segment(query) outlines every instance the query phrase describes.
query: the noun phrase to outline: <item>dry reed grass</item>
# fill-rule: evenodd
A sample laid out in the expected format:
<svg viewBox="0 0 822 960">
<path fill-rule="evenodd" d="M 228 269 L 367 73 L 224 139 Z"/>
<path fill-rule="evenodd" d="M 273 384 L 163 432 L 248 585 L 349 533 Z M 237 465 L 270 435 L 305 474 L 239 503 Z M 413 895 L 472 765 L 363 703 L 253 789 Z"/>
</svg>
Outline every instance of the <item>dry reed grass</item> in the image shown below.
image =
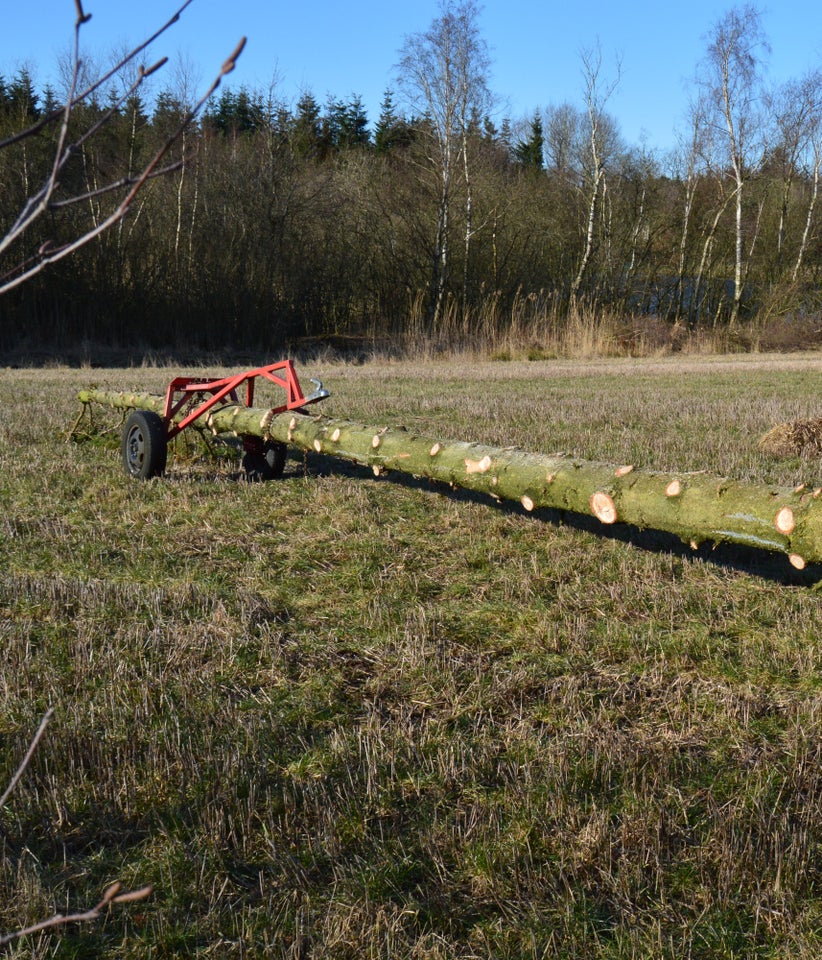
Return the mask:
<svg viewBox="0 0 822 960">
<path fill-rule="evenodd" d="M 504 305 L 496 295 L 487 296 L 478 306 L 465 310 L 455 298 L 446 299 L 440 317 L 432 328 L 425 297 L 418 293 L 410 299 L 406 324 L 389 340 L 378 326 L 356 348 L 361 355 L 428 359 L 446 356 L 455 357 L 538 360 L 554 357 L 581 360 L 593 358 L 636 357 L 655 357 L 678 354 L 701 356 L 734 353 L 789 352 L 822 349 L 822 328 L 816 316 L 773 315 L 766 320 L 740 324 L 731 329 L 724 326 L 699 325 L 691 328 L 681 321 L 672 322 L 655 315 L 636 315 L 582 301 L 567 310 L 563 298 L 550 291 L 516 296 L 510 305 Z M 351 348 L 340 343 L 344 355 Z"/>
</svg>

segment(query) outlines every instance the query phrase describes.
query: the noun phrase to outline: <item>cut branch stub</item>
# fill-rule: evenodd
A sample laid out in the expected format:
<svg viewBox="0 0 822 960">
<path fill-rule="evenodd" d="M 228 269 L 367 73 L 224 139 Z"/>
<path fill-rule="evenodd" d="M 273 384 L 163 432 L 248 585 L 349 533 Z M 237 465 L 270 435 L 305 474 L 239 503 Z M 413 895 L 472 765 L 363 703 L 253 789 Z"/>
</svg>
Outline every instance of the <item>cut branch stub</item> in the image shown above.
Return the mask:
<svg viewBox="0 0 822 960">
<path fill-rule="evenodd" d="M 777 513 L 775 517 L 774 524 L 777 530 L 784 535 L 789 535 L 794 530 L 795 526 L 794 514 L 790 507 L 784 505 Z M 793 492 L 802 492 L 796 490 Z"/>
<path fill-rule="evenodd" d="M 601 491 L 595 491 L 590 498 L 590 508 L 594 515 L 604 524 L 612 524 L 616 522 L 617 518 L 617 511 L 613 499 L 607 494 Z"/>
<path fill-rule="evenodd" d="M 490 456 L 486 456 L 479 460 L 464 459 L 467 474 L 485 473 L 491 468 L 492 462 Z"/>
</svg>

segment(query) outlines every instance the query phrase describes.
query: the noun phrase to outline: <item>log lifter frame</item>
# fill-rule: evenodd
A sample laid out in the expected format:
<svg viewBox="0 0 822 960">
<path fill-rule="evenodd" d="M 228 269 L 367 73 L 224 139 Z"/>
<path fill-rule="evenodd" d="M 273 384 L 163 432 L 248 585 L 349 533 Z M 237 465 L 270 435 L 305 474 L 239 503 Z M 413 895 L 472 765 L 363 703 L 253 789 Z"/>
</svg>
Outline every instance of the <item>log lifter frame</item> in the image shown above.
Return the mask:
<svg viewBox="0 0 822 960">
<path fill-rule="evenodd" d="M 290 410 L 299 409 L 308 404 L 324 399 L 330 395 L 323 387 L 320 381 L 312 380 L 317 388 L 312 394 L 304 396 L 292 361 L 288 359 L 223 378 L 207 379 L 180 376 L 173 379 L 168 387 L 162 416 L 166 424 L 166 437 L 169 441 L 188 426 L 207 414 L 223 400 L 229 397 L 233 404 L 239 404 L 237 389 L 245 382 L 245 396 L 243 404 L 247 409 L 253 406 L 255 381 L 257 377 L 262 377 L 286 390 L 286 403 L 271 409 L 271 416 Z M 188 409 L 179 420 L 178 416 L 188 404 Z"/>
<path fill-rule="evenodd" d="M 242 467 L 248 480 L 273 479 L 283 473 L 288 445 L 271 437 L 264 428 L 264 424 L 289 411 L 304 412 L 305 406 L 324 399 L 330 395 L 319 380 L 312 379 L 316 389 L 308 395 L 304 394 L 291 360 L 283 360 L 222 378 L 178 376 L 172 379 L 163 397 L 155 397 L 147 407 L 133 395 L 119 394 L 113 405 L 133 410 L 124 423 L 121 442 L 121 456 L 125 472 L 133 478 L 148 479 L 164 474 L 166 468 L 168 441 L 199 421 L 215 433 L 221 432 L 213 423 L 229 409 L 235 414 L 228 431 L 241 440 L 244 451 Z M 285 390 L 285 402 L 263 412 L 262 421 L 242 427 L 248 418 L 241 415 L 254 410 L 255 381 L 259 376 Z M 85 410 L 93 397 L 89 394 L 87 399 L 81 398 Z M 245 385 L 243 401 L 238 396 Z"/>
</svg>

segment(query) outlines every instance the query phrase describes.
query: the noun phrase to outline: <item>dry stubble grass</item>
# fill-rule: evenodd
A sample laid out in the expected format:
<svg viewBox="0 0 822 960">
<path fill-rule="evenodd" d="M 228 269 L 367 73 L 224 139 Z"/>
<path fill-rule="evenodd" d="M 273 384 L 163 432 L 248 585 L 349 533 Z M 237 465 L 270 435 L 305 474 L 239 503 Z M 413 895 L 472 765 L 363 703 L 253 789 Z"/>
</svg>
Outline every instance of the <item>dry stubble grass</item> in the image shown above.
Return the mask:
<svg viewBox="0 0 822 960">
<path fill-rule="evenodd" d="M 819 599 L 784 563 L 721 553 L 694 557 L 637 540 L 610 539 L 568 517 L 530 516 L 426 485 L 388 480 L 327 460 L 294 458 L 283 480 L 260 487 L 235 482 L 232 463 L 186 458 L 162 481 L 134 485 L 122 477 L 112 441 L 64 444 L 77 390 L 90 380 L 160 391 L 169 371 L 7 371 L 0 386 L 0 627 L 4 657 L 0 681 L 0 778 L 7 780 L 47 704 L 59 711 L 33 764 L 1 818 L 0 928 L 12 928 L 66 905 L 92 903 L 109 880 L 155 885 L 154 898 L 104 923 L 20 944 L 11 956 L 420 957 L 811 957 L 819 954 L 822 805 Z M 772 423 L 816 414 L 812 398 L 822 361 L 802 360 L 327 366 L 317 371 L 334 393 L 325 412 L 432 433 L 666 469 L 687 468 L 794 483 L 819 483 L 819 463 L 803 459 L 779 464 L 758 455 L 755 440 Z"/>
</svg>

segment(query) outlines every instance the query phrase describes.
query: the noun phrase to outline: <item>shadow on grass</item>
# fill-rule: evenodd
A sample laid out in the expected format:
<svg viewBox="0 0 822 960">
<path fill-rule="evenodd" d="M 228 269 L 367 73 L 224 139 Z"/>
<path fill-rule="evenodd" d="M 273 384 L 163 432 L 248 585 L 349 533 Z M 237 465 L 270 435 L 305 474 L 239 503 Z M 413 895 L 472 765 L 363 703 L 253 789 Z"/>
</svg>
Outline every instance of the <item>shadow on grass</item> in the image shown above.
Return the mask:
<svg viewBox="0 0 822 960">
<path fill-rule="evenodd" d="M 700 560 L 722 568 L 746 573 L 788 586 L 815 587 L 822 579 L 822 563 L 809 564 L 801 571 L 794 568 L 785 554 L 742 546 L 737 544 L 704 542 L 695 550 L 671 533 L 620 523 L 605 526 L 595 517 L 557 509 L 541 508 L 529 513 L 518 503 L 511 501 L 498 501 L 485 494 L 460 488 L 452 488 L 446 483 L 392 471 L 377 480 L 415 489 L 429 490 L 456 502 L 471 502 L 485 505 L 494 510 L 528 517 L 556 526 L 564 526 L 627 544 L 646 551 L 670 555 L 686 560 Z M 375 481 L 371 468 L 329 456 L 307 453 L 290 461 L 292 469 L 300 470 L 296 462 L 302 462 L 302 471 L 307 475 L 333 475 Z"/>
</svg>

